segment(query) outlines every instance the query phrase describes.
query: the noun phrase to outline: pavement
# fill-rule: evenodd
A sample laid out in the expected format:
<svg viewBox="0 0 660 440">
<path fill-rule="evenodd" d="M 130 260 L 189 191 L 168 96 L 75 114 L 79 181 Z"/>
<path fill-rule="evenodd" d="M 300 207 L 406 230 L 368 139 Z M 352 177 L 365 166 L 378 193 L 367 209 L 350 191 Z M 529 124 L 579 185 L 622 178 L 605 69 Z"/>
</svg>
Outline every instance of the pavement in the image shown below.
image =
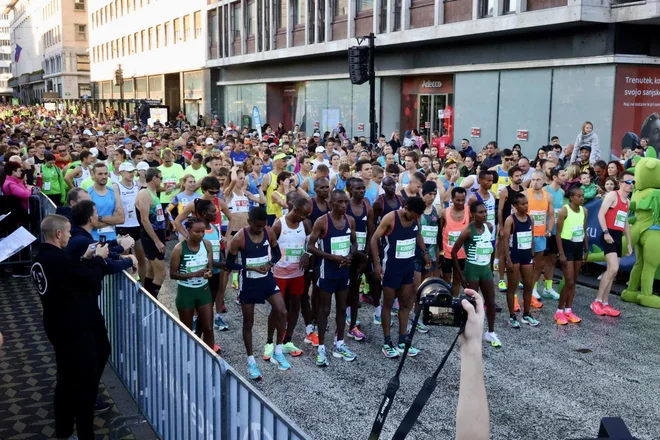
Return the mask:
<svg viewBox="0 0 660 440">
<path fill-rule="evenodd" d="M 573 311 L 583 318 L 582 323 L 563 326 L 555 325 L 552 318 L 556 308 L 556 301 L 545 300 L 545 307 L 533 313 L 542 324 L 534 329 L 526 326 L 519 330 L 508 328 L 506 313 L 498 313 L 495 329 L 504 345 L 500 350 L 484 345 L 484 370 L 490 413 L 492 439 L 561 439 L 596 438 L 601 417 L 623 417 L 633 435 L 641 439 L 660 439 L 660 426 L 657 422 L 657 397 L 660 393 L 660 383 L 643 378 L 657 371 L 660 360 L 656 337 L 660 332 L 660 311 L 622 302 L 618 297 L 612 296 L 611 303 L 623 312 L 620 318 L 599 317 L 590 312 L 589 305 L 597 293 L 593 288 L 578 286 Z M 367 439 L 389 377 L 395 373 L 399 361 L 387 359 L 381 354 L 382 330 L 372 323 L 373 306 L 362 304 L 359 314 L 367 340 L 359 343 L 348 338 L 347 344 L 358 356 L 352 364 L 329 356 L 330 366 L 322 370 L 315 365 L 315 350 L 303 342 L 304 332 L 300 318 L 292 342 L 305 351 L 301 357 L 290 359 L 292 369 L 283 373 L 262 359 L 269 305 L 257 306 L 253 334 L 255 353 L 264 380 L 254 385 L 314 439 Z M 455 336 L 456 328 L 434 327 L 429 334 L 415 336 L 414 345 L 423 350 L 418 357 L 407 359 L 401 377 L 401 385 L 381 436 L 390 439 L 426 378 L 432 374 Z M 450 357 L 438 379 L 438 385 L 407 439 L 432 440 L 454 437 L 460 373 L 460 359 L 457 349 Z M 222 348 L 222 357 L 240 373 L 247 375 L 246 357 L 241 334 L 242 316 L 235 302 L 237 292 L 230 287 L 225 296 L 229 312 L 222 316 L 229 325 L 228 331 L 216 331 L 216 341 Z M 174 281 L 167 279 L 158 298 L 173 311 L 176 288 Z M 497 304 L 505 305 L 504 293 L 497 293 Z M 331 338 L 335 328 L 333 310 L 329 334 Z M 395 323 L 392 334 L 399 328 Z"/>
</svg>

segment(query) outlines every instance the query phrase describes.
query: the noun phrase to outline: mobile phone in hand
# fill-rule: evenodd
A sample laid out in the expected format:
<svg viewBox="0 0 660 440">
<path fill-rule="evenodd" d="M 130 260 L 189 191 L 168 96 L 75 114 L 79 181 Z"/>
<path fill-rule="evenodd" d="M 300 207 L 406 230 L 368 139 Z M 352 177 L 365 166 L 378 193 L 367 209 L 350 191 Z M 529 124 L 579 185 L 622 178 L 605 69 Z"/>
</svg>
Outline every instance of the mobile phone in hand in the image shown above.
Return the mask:
<svg viewBox="0 0 660 440">
<path fill-rule="evenodd" d="M 99 239 L 99 245 L 102 246 L 106 245 L 106 237 L 103 235 L 101 235 Z"/>
</svg>

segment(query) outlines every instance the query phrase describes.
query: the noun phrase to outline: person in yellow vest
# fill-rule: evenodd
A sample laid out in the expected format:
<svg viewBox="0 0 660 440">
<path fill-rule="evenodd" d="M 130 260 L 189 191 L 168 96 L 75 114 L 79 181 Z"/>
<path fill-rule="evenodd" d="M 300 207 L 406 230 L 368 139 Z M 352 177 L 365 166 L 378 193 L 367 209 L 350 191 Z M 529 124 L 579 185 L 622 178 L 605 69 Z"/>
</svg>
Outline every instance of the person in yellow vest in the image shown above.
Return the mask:
<svg viewBox="0 0 660 440">
<path fill-rule="evenodd" d="M 157 168 L 161 171 L 162 175 L 161 189 L 159 199 L 165 213 L 174 195 L 181 191 L 180 185 L 180 181 L 184 174 L 184 171 L 182 166 L 174 162 L 174 153 L 169 149 L 164 149 L 162 155 L 163 163 Z M 169 220 L 169 216 L 165 216 L 166 226 L 166 239 L 169 240 L 170 232 L 172 228 Z M 176 214 L 172 216 L 176 219 Z"/>
<path fill-rule="evenodd" d="M 278 218 L 276 214 L 280 212 L 274 202 L 272 196 L 274 191 L 276 191 L 278 187 L 277 176 L 283 171 L 286 166 L 287 158 L 286 154 L 282 153 L 277 153 L 273 158 L 273 169 L 263 177 L 262 188 L 266 188 L 265 194 L 266 198 L 266 208 L 268 219 L 268 225 L 271 227 L 277 217 Z"/>
</svg>

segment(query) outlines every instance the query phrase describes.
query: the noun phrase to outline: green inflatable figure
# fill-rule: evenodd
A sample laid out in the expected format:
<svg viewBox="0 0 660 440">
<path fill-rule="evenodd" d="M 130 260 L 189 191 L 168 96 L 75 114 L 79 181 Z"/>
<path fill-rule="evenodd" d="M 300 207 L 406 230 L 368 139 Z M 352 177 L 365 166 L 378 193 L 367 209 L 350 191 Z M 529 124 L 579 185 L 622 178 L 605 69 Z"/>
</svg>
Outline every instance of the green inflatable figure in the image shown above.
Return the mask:
<svg viewBox="0 0 660 440">
<path fill-rule="evenodd" d="M 622 301 L 635 302 L 645 307 L 660 308 L 660 297 L 653 294 L 654 279 L 660 279 L 660 161 L 656 157 L 655 150 L 649 147 L 646 157 L 636 162 L 635 167 L 635 190 L 632 196 L 630 206 L 630 228 L 632 244 L 635 250 L 636 261 L 631 271 L 628 286 L 621 294 Z"/>
</svg>

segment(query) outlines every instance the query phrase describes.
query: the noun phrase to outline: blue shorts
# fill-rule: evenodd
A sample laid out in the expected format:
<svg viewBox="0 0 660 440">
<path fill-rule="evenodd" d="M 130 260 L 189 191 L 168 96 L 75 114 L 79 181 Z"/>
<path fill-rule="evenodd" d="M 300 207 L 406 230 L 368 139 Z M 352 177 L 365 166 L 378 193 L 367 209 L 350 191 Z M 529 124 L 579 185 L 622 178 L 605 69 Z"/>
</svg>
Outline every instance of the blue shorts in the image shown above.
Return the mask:
<svg viewBox="0 0 660 440">
<path fill-rule="evenodd" d="M 268 298 L 278 292 L 277 285 L 271 272 L 267 277 L 256 279 L 250 279 L 244 280 L 239 276 L 240 283 L 239 292 L 240 300 L 241 304 L 264 304 Z"/>
<path fill-rule="evenodd" d="M 425 261 L 423 260 L 415 260 L 415 266 L 414 271 L 420 273 L 427 273 L 435 271 L 436 267 L 436 262 L 434 261 L 433 260 L 431 268 L 427 270 L 425 267 Z"/>
<path fill-rule="evenodd" d="M 519 249 L 509 248 L 512 264 L 529 265 L 533 263 L 533 255 L 531 249 L 527 249 L 523 250 Z"/>
<path fill-rule="evenodd" d="M 538 253 L 543 252 L 546 250 L 546 242 L 547 240 L 545 236 L 541 236 L 543 237 L 533 237 L 533 244 L 534 254 Z"/>
<path fill-rule="evenodd" d="M 329 279 L 319 278 L 317 285 L 318 285 L 319 289 L 325 292 L 333 294 L 348 290 L 349 280 L 348 278 Z"/>
<path fill-rule="evenodd" d="M 413 283 L 414 275 L 414 271 L 407 272 L 395 271 L 390 270 L 384 272 L 382 282 L 382 286 L 390 288 L 396 290 L 400 288 L 401 286 Z"/>
</svg>

